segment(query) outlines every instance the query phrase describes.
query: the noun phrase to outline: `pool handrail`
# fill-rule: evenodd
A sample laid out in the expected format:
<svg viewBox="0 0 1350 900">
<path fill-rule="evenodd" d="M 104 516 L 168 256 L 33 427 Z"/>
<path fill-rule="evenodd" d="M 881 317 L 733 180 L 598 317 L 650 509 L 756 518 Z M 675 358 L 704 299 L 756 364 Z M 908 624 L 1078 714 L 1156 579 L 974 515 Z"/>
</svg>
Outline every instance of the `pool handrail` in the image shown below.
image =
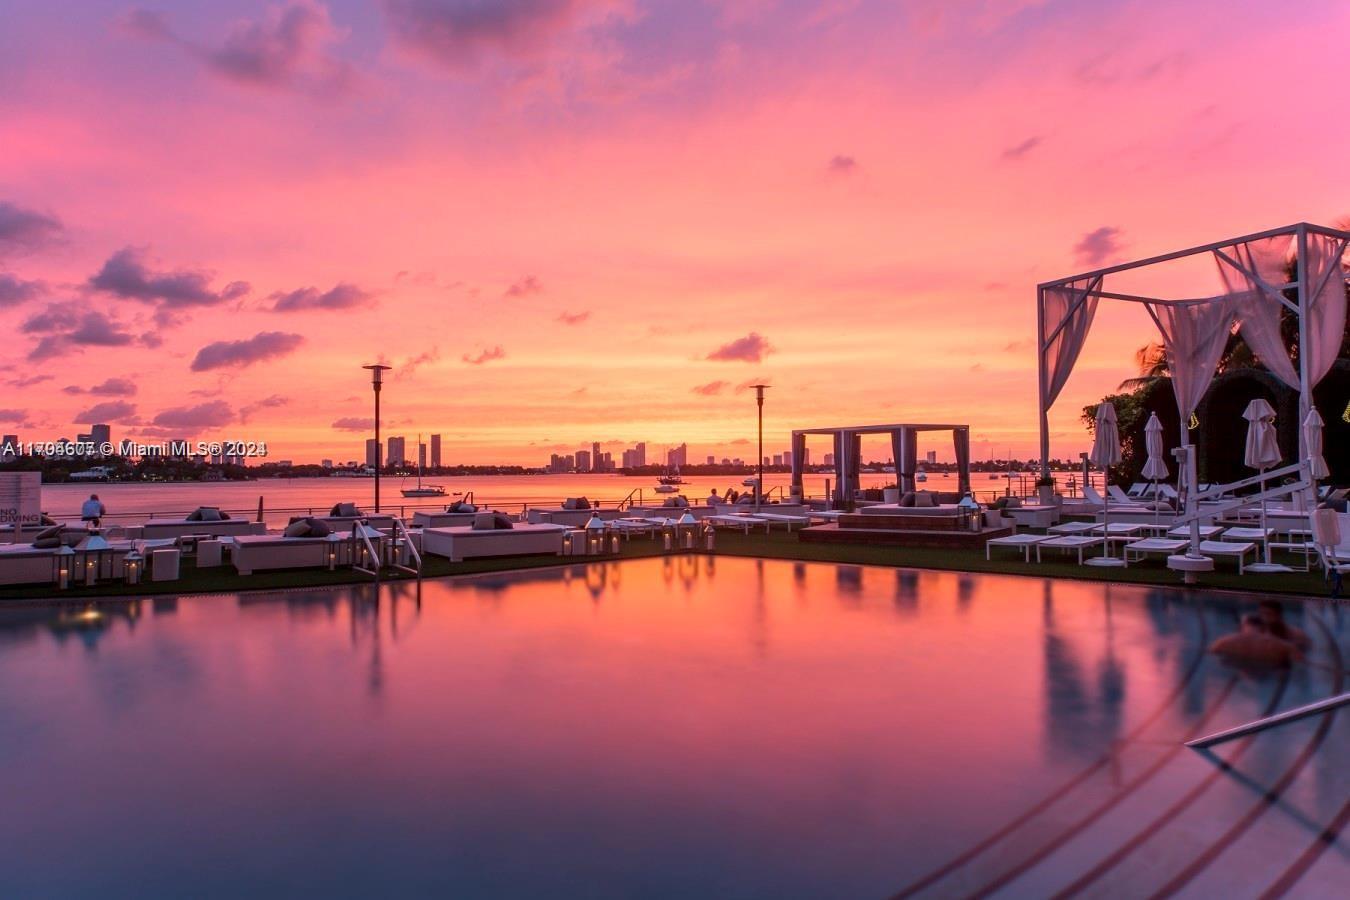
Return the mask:
<svg viewBox="0 0 1350 900">
<path fill-rule="evenodd" d="M 1350 691 L 1341 694 L 1214 733 L 1186 742 L 1185 746 L 1198 750 L 1204 750 L 1215 745 L 1246 735 L 1253 734 L 1306 718 L 1333 710 L 1350 702 Z"/>
</svg>

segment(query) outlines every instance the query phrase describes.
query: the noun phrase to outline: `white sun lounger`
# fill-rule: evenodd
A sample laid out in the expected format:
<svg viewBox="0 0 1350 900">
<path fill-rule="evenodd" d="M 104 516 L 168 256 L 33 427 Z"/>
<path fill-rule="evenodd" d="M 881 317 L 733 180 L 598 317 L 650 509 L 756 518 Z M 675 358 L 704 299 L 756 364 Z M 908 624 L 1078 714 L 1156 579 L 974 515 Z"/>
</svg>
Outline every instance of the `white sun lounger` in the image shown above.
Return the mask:
<svg viewBox="0 0 1350 900">
<path fill-rule="evenodd" d="M 1104 537 L 1076 534 L 1054 536 L 1035 544 L 1038 563 L 1042 561 L 1042 549 L 1047 547 L 1059 549 L 1066 552 L 1072 550 L 1076 551 L 1079 565 L 1083 564 L 1084 550 L 1093 547 L 1104 546 L 1105 541 Z"/>
<path fill-rule="evenodd" d="M 1140 540 L 1127 544 L 1124 548 L 1124 558 L 1127 562 L 1141 560 L 1151 554 L 1158 553 L 1170 555 L 1179 552 L 1188 546 L 1188 541 L 1179 539 L 1153 537 Z"/>
<path fill-rule="evenodd" d="M 810 525 L 810 520 L 808 516 L 804 515 L 797 515 L 763 512 L 762 511 L 754 515 L 765 520 L 771 525 L 776 524 L 782 524 L 786 526 L 789 532 L 794 525 L 804 527 Z"/>
<path fill-rule="evenodd" d="M 1268 540 L 1274 537 L 1275 529 L 1267 528 L 1238 526 L 1227 528 L 1220 538 L 1225 541 L 1239 541 L 1239 542 Z"/>
<path fill-rule="evenodd" d="M 1199 525 L 1199 536 L 1202 540 L 1206 540 L 1214 538 L 1224 530 L 1221 526 L 1211 525 Z M 1190 534 L 1190 525 L 1182 525 L 1169 529 L 1167 535 L 1171 537 L 1189 538 Z"/>
<path fill-rule="evenodd" d="M 742 528 L 745 534 L 749 534 L 751 528 L 758 525 L 763 525 L 767 534 L 770 528 L 770 523 L 768 519 L 752 516 L 724 515 L 710 515 L 703 520 L 719 527 L 735 527 Z"/>
<path fill-rule="evenodd" d="M 1099 526 L 1095 523 L 1087 522 L 1066 522 L 1049 528 L 1047 532 L 1057 535 L 1068 535 L 1083 534 L 1092 532 Z"/>
<path fill-rule="evenodd" d="M 1252 542 L 1238 542 L 1226 541 L 1202 541 L 1199 545 L 1199 552 L 1203 555 L 1213 557 L 1229 557 L 1237 560 L 1239 574 L 1244 574 L 1244 558 L 1249 551 L 1255 554 L 1257 545 Z"/>
<path fill-rule="evenodd" d="M 607 528 L 620 533 L 629 538 L 635 534 L 645 534 L 652 537 L 658 528 L 664 526 L 664 521 L 644 518 L 622 518 L 605 523 Z"/>
<path fill-rule="evenodd" d="M 996 546 L 1018 548 L 1022 549 L 1025 562 L 1030 562 L 1031 547 L 1041 544 L 1050 538 L 1046 535 L 1021 533 L 986 540 L 986 559 L 991 560 L 991 548 Z"/>
</svg>

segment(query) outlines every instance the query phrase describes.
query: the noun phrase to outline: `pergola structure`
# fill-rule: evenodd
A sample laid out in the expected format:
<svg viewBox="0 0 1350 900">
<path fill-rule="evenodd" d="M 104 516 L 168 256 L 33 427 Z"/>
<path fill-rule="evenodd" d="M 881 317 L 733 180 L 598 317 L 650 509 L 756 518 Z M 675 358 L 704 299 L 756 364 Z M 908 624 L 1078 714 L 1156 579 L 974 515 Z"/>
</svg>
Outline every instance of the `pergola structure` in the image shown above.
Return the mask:
<svg viewBox="0 0 1350 900">
<path fill-rule="evenodd" d="M 1236 327 L 1260 362 L 1277 378 L 1298 392 L 1300 426 L 1312 408 L 1312 391 L 1336 361 L 1346 324 L 1346 273 L 1343 258 L 1350 240 L 1350 232 L 1304 222 L 1181 250 L 1043 283 L 1037 286 L 1040 445 L 1042 477 L 1049 478 L 1049 438 L 1048 413 L 1066 383 L 1085 342 L 1100 299 L 1142 304 L 1159 330 L 1183 428 L 1182 445 L 1190 445 L 1189 431 L 1194 413 L 1214 377 L 1228 337 Z M 1213 296 L 1194 298 L 1160 298 L 1110 290 L 1111 282 L 1121 274 L 1204 254 L 1214 257 L 1223 291 Z M 1288 310 L 1297 317 L 1297 364 L 1291 359 L 1281 334 L 1281 310 Z M 1303 427 L 1298 428 L 1300 463 L 1308 459 Z M 1289 281 L 1287 271 L 1291 257 L 1295 261 L 1294 280 Z"/>
<path fill-rule="evenodd" d="M 836 475 L 836 500 L 841 506 L 849 507 L 860 481 L 862 435 L 867 434 L 888 434 L 891 441 L 898 485 L 902 491 L 914 491 L 917 465 L 917 433 L 932 431 L 951 431 L 953 439 L 960 491 L 970 490 L 970 442 L 968 425 L 900 423 L 881 425 L 861 425 L 793 430 L 791 434 L 792 466 L 791 490 L 794 496 L 802 496 L 805 448 L 807 435 L 829 435 L 833 438 Z"/>
</svg>

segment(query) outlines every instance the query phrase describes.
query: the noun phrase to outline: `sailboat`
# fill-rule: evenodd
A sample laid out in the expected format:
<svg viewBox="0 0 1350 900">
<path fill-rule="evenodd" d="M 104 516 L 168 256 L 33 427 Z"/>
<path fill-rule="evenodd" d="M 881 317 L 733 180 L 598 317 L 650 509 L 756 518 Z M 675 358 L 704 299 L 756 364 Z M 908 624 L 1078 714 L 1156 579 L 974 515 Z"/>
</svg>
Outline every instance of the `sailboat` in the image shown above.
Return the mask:
<svg viewBox="0 0 1350 900">
<path fill-rule="evenodd" d="M 402 496 L 410 498 L 423 497 L 441 497 L 446 495 L 446 489 L 438 485 L 422 485 L 421 449 L 422 445 L 420 433 L 418 439 L 418 453 L 417 486 L 411 489 L 407 488 L 400 489 Z"/>
</svg>

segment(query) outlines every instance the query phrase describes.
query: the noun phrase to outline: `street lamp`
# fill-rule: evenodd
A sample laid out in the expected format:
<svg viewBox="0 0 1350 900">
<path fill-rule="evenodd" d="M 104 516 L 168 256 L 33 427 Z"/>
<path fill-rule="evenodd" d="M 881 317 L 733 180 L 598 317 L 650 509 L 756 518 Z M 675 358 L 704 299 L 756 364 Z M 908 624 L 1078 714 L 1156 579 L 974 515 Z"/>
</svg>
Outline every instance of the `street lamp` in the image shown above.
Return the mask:
<svg viewBox="0 0 1350 900">
<path fill-rule="evenodd" d="M 752 385 L 756 392 L 758 419 L 758 443 L 757 466 L 758 475 L 755 490 L 755 511 L 759 512 L 763 493 L 764 456 L 763 451 L 763 416 L 764 392 L 769 386 L 765 384 Z"/>
<path fill-rule="evenodd" d="M 378 514 L 381 508 L 380 499 L 380 482 L 382 455 L 380 440 L 380 396 L 382 384 L 382 372 L 392 367 L 380 364 L 362 366 L 371 371 L 375 413 L 374 419 L 375 461 L 374 512 Z"/>
</svg>

